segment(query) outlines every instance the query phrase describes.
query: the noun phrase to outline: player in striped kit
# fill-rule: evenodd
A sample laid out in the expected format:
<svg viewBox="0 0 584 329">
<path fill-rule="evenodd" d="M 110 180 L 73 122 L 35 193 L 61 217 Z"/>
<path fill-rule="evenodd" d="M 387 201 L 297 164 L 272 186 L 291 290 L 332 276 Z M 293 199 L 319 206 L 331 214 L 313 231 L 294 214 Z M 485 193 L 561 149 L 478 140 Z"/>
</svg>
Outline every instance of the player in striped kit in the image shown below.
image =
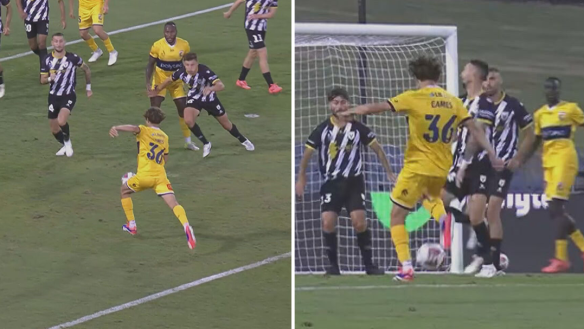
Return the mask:
<svg viewBox="0 0 584 329">
<path fill-rule="evenodd" d="M 55 33 L 52 37 L 51 43 L 54 48 L 53 52 L 44 58 L 41 69 L 41 84 L 50 84 L 48 102 L 48 117 L 51 130 L 54 136 L 63 146 L 55 155 L 71 157 L 73 153 L 68 120 L 76 102 L 76 94 L 75 90 L 76 82 L 76 68 L 81 68 L 85 73 L 87 97 L 91 97 L 92 93 L 91 88 L 91 73 L 89 68 L 79 56 L 65 50 L 65 40 L 63 34 L 59 33 Z"/>
<path fill-rule="evenodd" d="M 24 21 L 25 30 L 27 35 L 29 46 L 34 53 L 39 56 L 39 62 L 42 69 L 43 59 L 47 56 L 46 41 L 49 29 L 49 0 L 18 0 L 16 1 L 20 16 Z M 61 25 L 64 30 L 66 27 L 66 23 L 65 8 L 63 0 L 58 0 L 61 17 Z"/>
<path fill-rule="evenodd" d="M 232 14 L 241 4 L 245 3 L 245 18 L 244 25 L 249 43 L 249 51 L 243 63 L 242 70 L 239 78 L 236 83 L 237 86 L 244 89 L 250 89 L 246 81 L 246 77 L 254 62 L 256 57 L 259 57 L 259 62 L 260 68 L 267 83 L 269 93 L 276 94 L 282 91 L 282 88 L 273 82 L 269 68 L 267 48 L 265 42 L 267 27 L 267 20 L 272 18 L 275 14 L 277 10 L 278 4 L 278 0 L 236 0 L 228 11 L 224 13 L 224 18 L 230 18 Z"/>
<path fill-rule="evenodd" d="M 365 183 L 363 175 L 363 167 L 362 150 L 367 146 L 371 147 L 387 172 L 389 181 L 394 182 L 395 178 L 383 149 L 377 141 L 375 133 L 362 123 L 354 120 L 352 116 L 344 116 L 339 113 L 347 111 L 350 103 L 348 92 L 340 88 L 334 88 L 327 97 L 332 115 L 316 127 L 307 140 L 296 184 L 296 195 L 301 199 L 306 183 L 306 170 L 309 160 L 315 151 L 318 155 L 320 172 L 325 180 L 320 190 L 321 200 L 321 217 L 326 250 L 330 265 L 325 272 L 330 275 L 339 275 L 340 271 L 338 262 L 336 226 L 339 214 L 344 206 L 348 213 L 357 237 L 357 243 L 360 249 L 366 273 L 370 275 L 377 275 L 384 274 L 384 270 L 377 267 L 372 260 L 371 233 L 367 226 L 365 206 Z"/>
<path fill-rule="evenodd" d="M 0 0 L 0 46 L 1 44 L 1 37 L 2 33 L 7 36 L 10 34 L 10 25 L 12 14 L 12 8 L 9 0 Z M 3 78 L 3 69 L 0 64 L 0 98 L 4 97 L 5 92 L 5 88 Z M 3 25 L 2 18 L 2 6 L 5 6 L 7 10 L 6 21 L 5 25 Z"/>
</svg>

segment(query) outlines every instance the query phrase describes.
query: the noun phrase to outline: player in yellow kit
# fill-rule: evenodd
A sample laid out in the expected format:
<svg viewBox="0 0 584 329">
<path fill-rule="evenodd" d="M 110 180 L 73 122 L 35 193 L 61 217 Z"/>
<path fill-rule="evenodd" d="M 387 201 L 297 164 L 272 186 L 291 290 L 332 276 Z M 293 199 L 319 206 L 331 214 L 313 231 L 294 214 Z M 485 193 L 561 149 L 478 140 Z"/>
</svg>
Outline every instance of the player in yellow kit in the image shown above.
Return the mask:
<svg viewBox="0 0 584 329">
<path fill-rule="evenodd" d="M 442 72 L 442 64 L 435 58 L 422 56 L 409 63 L 410 72 L 418 82 L 419 89 L 407 91 L 382 103 L 361 105 L 345 113 L 352 114 L 374 114 L 388 111 L 405 113 L 408 117 L 409 136 L 402 169 L 391 195 L 392 202 L 396 205 L 391 212 L 391 234 L 401 266 L 400 270 L 395 279 L 401 281 L 412 281 L 414 275 L 409 248 L 409 238 L 404 224 L 407 215 L 421 198 L 438 199 L 452 162 L 451 144 L 458 126 L 465 126 L 489 155 L 494 167 L 502 167 L 502 161 L 496 158 L 496 154 L 485 135 L 477 126 L 460 99 L 436 85 Z"/>
<path fill-rule="evenodd" d="M 567 242 L 568 235 L 580 250 L 584 259 L 584 237 L 580 230 L 576 228 L 574 219 L 566 212 L 565 205 L 569 198 L 572 186 L 578 171 L 578 158 L 575 146 L 573 141 L 576 128 L 584 125 L 584 114 L 576 103 L 561 101 L 560 96 L 561 82 L 558 78 L 550 77 L 544 82 L 544 87 L 547 103 L 535 112 L 534 116 L 535 132 L 535 139 L 533 144 L 519 150 L 517 155 L 509 165 L 513 169 L 528 159 L 543 142 L 543 148 L 542 161 L 545 181 L 546 185 L 545 192 L 549 207 L 551 216 L 557 226 L 555 258 L 551 259 L 550 265 L 541 270 L 545 273 L 557 273 L 566 271 L 571 267 L 568 259 Z"/>
<path fill-rule="evenodd" d="M 87 62 L 91 63 L 97 61 L 97 59 L 103 55 L 103 52 L 89 33 L 89 29 L 92 28 L 94 32 L 103 42 L 109 54 L 109 58 L 108 65 L 111 66 L 115 64 L 118 57 L 118 53 L 114 48 L 108 35 L 103 29 L 104 17 L 109 11 L 109 0 L 79 0 L 79 19 L 78 17 L 80 35 L 90 48 L 92 51 L 92 55 Z M 73 4 L 74 0 L 69 0 L 70 7 L 69 14 L 70 18 L 75 18 L 73 11 Z"/>
<path fill-rule="evenodd" d="M 158 107 L 151 107 L 143 114 L 147 125 L 125 125 L 113 126 L 109 132 L 111 137 L 117 137 L 119 131 L 131 132 L 135 134 L 138 145 L 138 166 L 137 173 L 121 185 L 121 202 L 128 222 L 123 226 L 123 230 L 133 235 L 138 234 L 133 211 L 132 193 L 152 189 L 161 197 L 172 210 L 183 226 L 189 248 L 194 249 L 196 245 L 196 241 L 193 230 L 188 221 L 184 208 L 178 204 L 164 167 L 168 160 L 169 149 L 168 136 L 159 128 L 159 124 L 164 120 L 165 114 Z"/>
<path fill-rule="evenodd" d="M 190 52 L 190 46 L 188 41 L 177 37 L 177 28 L 175 22 L 167 22 L 164 26 L 164 37 L 155 42 L 151 47 L 149 59 L 146 69 L 146 85 L 147 91 L 151 91 L 161 84 L 167 79 L 177 70 L 182 67 L 182 60 L 184 55 Z M 196 150 L 200 149 L 191 141 L 191 131 L 205 145 L 203 157 L 209 154 L 211 145 L 205 137 L 201 130 L 200 126 L 196 123 L 192 129 L 184 122 L 184 110 L 186 106 L 186 97 L 183 80 L 177 80 L 171 84 L 166 88 L 160 90 L 156 96 L 150 98 L 150 105 L 156 107 L 160 107 L 165 98 L 168 91 L 174 102 L 178 112 L 180 125 L 185 141 L 184 148 L 191 150 Z"/>
</svg>

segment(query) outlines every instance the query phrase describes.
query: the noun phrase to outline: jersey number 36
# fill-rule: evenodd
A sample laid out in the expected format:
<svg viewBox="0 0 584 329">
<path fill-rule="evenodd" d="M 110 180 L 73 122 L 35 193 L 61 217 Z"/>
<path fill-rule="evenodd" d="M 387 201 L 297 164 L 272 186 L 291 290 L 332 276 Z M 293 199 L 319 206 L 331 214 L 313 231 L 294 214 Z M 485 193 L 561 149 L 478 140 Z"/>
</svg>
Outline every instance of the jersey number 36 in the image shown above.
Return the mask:
<svg viewBox="0 0 584 329">
<path fill-rule="evenodd" d="M 454 134 L 454 129 L 453 125 L 456 119 L 456 116 L 452 116 L 441 129 L 438 125 L 440 121 L 441 115 L 433 115 L 429 114 L 424 117 L 429 122 L 428 132 L 423 135 L 424 139 L 429 142 L 432 143 L 438 142 L 439 138 L 443 143 L 450 143 L 451 140 Z"/>
<path fill-rule="evenodd" d="M 152 147 L 147 155 L 148 159 L 153 160 L 158 164 L 160 164 L 162 161 L 162 156 L 164 152 L 164 149 L 161 149 L 157 154 L 156 151 L 157 147 L 158 149 L 158 145 L 154 143 L 151 142 L 149 145 Z"/>
</svg>

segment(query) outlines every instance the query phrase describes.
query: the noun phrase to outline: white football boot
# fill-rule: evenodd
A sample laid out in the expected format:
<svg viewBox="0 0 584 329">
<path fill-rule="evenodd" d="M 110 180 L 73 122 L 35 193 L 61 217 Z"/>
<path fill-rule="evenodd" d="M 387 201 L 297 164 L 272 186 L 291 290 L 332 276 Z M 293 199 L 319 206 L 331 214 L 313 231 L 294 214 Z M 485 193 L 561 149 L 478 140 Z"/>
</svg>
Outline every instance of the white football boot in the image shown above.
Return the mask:
<svg viewBox="0 0 584 329">
<path fill-rule="evenodd" d="M 464 273 L 467 274 L 474 274 L 480 271 L 482 266 L 484 262 L 483 258 L 476 255 L 473 255 L 473 259 L 471 263 L 467 266 L 465 268 Z"/>
<path fill-rule="evenodd" d="M 88 62 L 91 63 L 96 62 L 98 58 L 102 56 L 103 55 L 103 51 L 99 48 L 97 50 L 93 52 L 91 57 L 89 58 Z"/>
<path fill-rule="evenodd" d="M 66 152 L 66 147 L 63 145 L 61 149 L 56 153 L 56 156 L 64 156 Z"/>
<path fill-rule="evenodd" d="M 479 273 L 476 274 L 475 277 L 480 278 L 491 278 L 497 275 L 497 271 L 496 267 L 492 264 L 488 265 L 483 265 Z"/>
<path fill-rule="evenodd" d="M 206 144 L 204 144 L 203 153 L 203 158 L 207 157 L 210 153 L 212 146 L 211 142 L 210 142 Z"/>
<path fill-rule="evenodd" d="M 118 52 L 115 50 L 109 53 L 109 57 L 108 66 L 110 66 L 114 65 L 117 61 L 118 56 Z"/>
<path fill-rule="evenodd" d="M 69 141 L 64 141 L 64 143 L 65 153 L 67 157 L 72 157 L 74 152 L 73 151 L 71 140 L 67 140 Z"/>
<path fill-rule="evenodd" d="M 241 144 L 244 146 L 245 146 L 246 150 L 249 151 L 253 151 L 255 150 L 255 146 L 250 142 L 252 141 L 247 140 Z"/>
</svg>

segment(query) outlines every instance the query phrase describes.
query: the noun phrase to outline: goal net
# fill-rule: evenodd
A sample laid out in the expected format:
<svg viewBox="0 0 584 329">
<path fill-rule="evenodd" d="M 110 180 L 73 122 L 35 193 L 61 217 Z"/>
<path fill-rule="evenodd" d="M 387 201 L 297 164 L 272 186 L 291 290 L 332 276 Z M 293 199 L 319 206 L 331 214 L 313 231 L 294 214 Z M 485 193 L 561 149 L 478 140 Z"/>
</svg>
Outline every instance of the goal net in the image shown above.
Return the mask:
<svg viewBox="0 0 584 329">
<path fill-rule="evenodd" d="M 295 24 L 295 165 L 297 174 L 306 139 L 314 128 L 330 115 L 326 98 L 327 92 L 334 87 L 344 87 L 349 93 L 352 103 L 379 102 L 417 86 L 408 71 L 408 61 L 421 54 L 431 55 L 440 59 L 446 65 L 440 84 L 454 94 L 458 94 L 456 27 L 434 26 L 331 24 Z M 297 273 L 324 272 L 328 262 L 324 248 L 320 216 L 320 200 L 319 189 L 322 183 L 322 177 L 318 171 L 317 158 L 313 157 L 307 169 L 307 186 L 302 201 L 295 201 L 295 269 Z M 389 232 L 389 215 L 392 205 L 389 196 L 392 187 L 383 168 L 372 151 L 363 151 L 368 225 L 372 231 L 374 262 L 386 270 L 395 271 L 399 265 Z M 406 117 L 387 113 L 380 115 L 373 115 L 361 119 L 378 135 L 378 140 L 383 147 L 395 172 L 401 171 L 408 132 Z M 339 263 L 342 272 L 359 272 L 364 271 L 355 233 L 344 209 L 337 226 Z M 413 258 L 418 247 L 425 242 L 439 242 L 439 226 L 422 206 L 406 219 L 406 227 L 410 235 L 410 245 Z M 462 272 L 462 242 L 460 225 L 455 224 L 453 252 L 448 255 L 443 271 Z"/>
</svg>

